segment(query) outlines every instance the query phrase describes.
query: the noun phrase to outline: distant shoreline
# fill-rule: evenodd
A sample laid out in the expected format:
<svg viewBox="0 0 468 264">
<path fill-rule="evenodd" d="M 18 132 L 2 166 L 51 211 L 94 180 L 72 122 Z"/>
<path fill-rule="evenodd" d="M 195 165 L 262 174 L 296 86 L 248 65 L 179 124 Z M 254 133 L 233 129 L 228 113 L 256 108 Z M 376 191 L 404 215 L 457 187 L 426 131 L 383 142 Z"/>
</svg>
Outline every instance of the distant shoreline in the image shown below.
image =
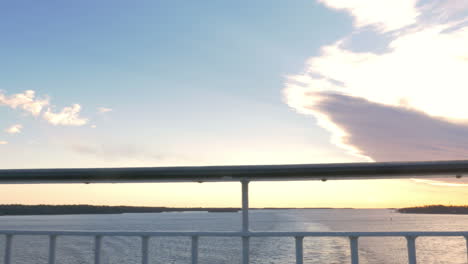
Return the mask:
<svg viewBox="0 0 468 264">
<path fill-rule="evenodd" d="M 0 216 L 39 215 L 66 215 L 89 214 L 112 214 L 135 213 L 152 213 L 175 212 L 204 212 L 215 213 L 238 212 L 242 209 L 229 207 L 224 208 L 212 207 L 192 207 L 188 208 L 174 207 L 151 207 L 129 206 L 107 206 L 85 205 L 28 205 L 11 204 L 7 205 L 0 205 Z M 323 207 L 301 208 L 276 208 L 266 207 L 264 208 L 248 208 L 251 210 L 279 210 L 302 209 L 354 209 L 352 208 L 333 208 Z"/>
<path fill-rule="evenodd" d="M 88 214 L 112 214 L 135 213 L 152 213 L 175 212 L 205 211 L 208 212 L 238 212 L 240 208 L 180 208 L 158 207 L 149 207 L 127 206 L 106 206 L 84 205 L 0 205 L 0 216 L 19 215 L 65 215 Z"/>
<path fill-rule="evenodd" d="M 397 209 L 397 212 L 401 213 L 412 214 L 468 214 L 468 206 L 456 206 L 434 205 L 428 205 L 426 206 L 413 207 L 403 208 Z"/>
</svg>

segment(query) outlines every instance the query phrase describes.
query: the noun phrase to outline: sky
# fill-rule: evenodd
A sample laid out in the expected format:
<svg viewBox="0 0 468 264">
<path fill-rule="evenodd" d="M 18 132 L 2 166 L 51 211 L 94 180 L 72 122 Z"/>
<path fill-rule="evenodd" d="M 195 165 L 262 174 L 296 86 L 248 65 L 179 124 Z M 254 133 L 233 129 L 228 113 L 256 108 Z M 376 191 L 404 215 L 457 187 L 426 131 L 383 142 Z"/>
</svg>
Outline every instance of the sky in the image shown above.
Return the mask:
<svg viewBox="0 0 468 264">
<path fill-rule="evenodd" d="M 463 0 L 440 1 L 430 0 L 372 0 L 218 1 L 125 1 L 121 0 L 45 1 L 0 1 L 0 168 L 70 168 L 258 164 L 283 164 L 466 159 L 468 152 L 468 111 L 465 102 L 468 92 L 468 4 Z M 363 180 L 353 181 L 251 183 L 251 204 L 257 207 L 395 207 L 437 203 L 466 204 L 468 193 L 465 182 L 414 180 Z M 240 206 L 240 183 L 160 184 L 32 185 L 2 185 L 0 203 L 51 204 L 81 203 L 162 206 Z"/>
</svg>

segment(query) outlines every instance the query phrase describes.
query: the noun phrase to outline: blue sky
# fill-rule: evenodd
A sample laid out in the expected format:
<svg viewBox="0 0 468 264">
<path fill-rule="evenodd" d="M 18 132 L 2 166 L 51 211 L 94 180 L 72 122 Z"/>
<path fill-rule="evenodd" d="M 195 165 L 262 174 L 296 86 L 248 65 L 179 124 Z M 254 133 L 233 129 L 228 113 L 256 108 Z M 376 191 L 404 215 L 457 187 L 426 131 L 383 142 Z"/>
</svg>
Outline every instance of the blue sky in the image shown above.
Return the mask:
<svg viewBox="0 0 468 264">
<path fill-rule="evenodd" d="M 305 146 L 323 149 L 342 160 L 347 158 L 331 147 L 323 130 L 314 128 L 312 119 L 295 114 L 283 101 L 282 92 L 286 75 L 302 70 L 306 58 L 318 52 L 320 46 L 332 42 L 351 29 L 350 18 L 311 1 L 296 1 L 289 3 L 282 1 L 242 1 L 229 3 L 162 1 L 140 1 L 136 3 L 125 1 L 82 1 L 74 3 L 55 1 L 17 1 L 2 3 L 0 33 L 3 37 L 0 47 L 0 87 L 8 95 L 34 90 L 37 96 L 49 96 L 56 110 L 76 103 L 82 106 L 81 115 L 89 119 L 87 125 L 79 127 L 57 127 L 14 111 L 2 108 L 2 126 L 6 127 L 14 123 L 23 124 L 23 133 L 12 136 L 2 135 L 9 143 L 2 150 L 17 153 L 1 163 L 2 167 L 99 166 L 125 166 L 122 159 L 94 163 L 90 161 L 73 163 L 63 160 L 68 156 L 75 160 L 86 154 L 74 152 L 73 144 L 88 148 L 131 149 L 130 160 L 138 148 L 149 148 L 142 155 L 168 156 L 169 162 L 138 157 L 138 165 L 181 164 L 281 163 L 282 155 L 278 154 L 266 159 L 243 160 L 239 151 L 260 155 L 264 152 L 278 152 L 286 146 L 289 153 L 297 151 L 306 153 L 285 159 L 289 163 L 321 161 L 322 157 L 305 157 L 309 152 Z M 35 148 L 51 160 L 33 160 L 38 154 Z M 111 108 L 112 112 L 100 114 L 95 110 L 99 107 Z M 31 161 L 23 162 L 30 152 Z M 226 153 L 231 149 L 235 152 L 232 156 Z M 223 151 L 223 159 L 215 159 Z M 33 140 L 36 147 L 27 144 Z M 90 129 L 89 125 L 96 125 L 96 129 Z"/>
<path fill-rule="evenodd" d="M 252 164 L 320 163 L 339 162 L 465 159 L 468 155 L 468 111 L 466 107 L 468 52 L 468 5 L 466 1 L 406 0 L 382 1 L 353 0 L 241 1 L 75 1 L 18 1 L 0 2 L 0 168 L 101 167 Z M 368 197 L 369 203 L 361 203 L 362 207 L 387 206 L 408 203 L 407 195 L 422 189 L 421 201 L 430 199 L 442 203 L 447 196 L 453 204 L 468 197 L 468 193 L 442 182 L 396 182 L 385 184 L 370 181 L 362 185 L 347 183 L 319 187 L 323 198 L 339 190 L 357 190 L 353 195 Z M 49 187 L 50 199 L 41 202 L 57 202 L 65 192 L 89 199 L 80 202 L 95 203 L 94 187 L 56 189 Z M 297 198 L 292 200 L 303 206 L 350 206 L 332 197 L 322 200 Z M 122 203 L 117 197 L 124 192 L 142 195 L 134 200 L 148 205 L 149 190 L 137 192 L 122 190 L 109 193 L 108 203 Z M 163 189 L 161 199 L 174 205 L 190 205 L 170 193 L 177 189 Z M 271 185 L 258 206 L 265 205 L 281 191 L 281 186 Z M 405 191 L 396 203 L 388 185 Z M 9 188 L 2 191 L 13 193 L 28 190 Z M 218 206 L 202 199 L 198 205 Z M 12 195 L 24 202 L 35 203 L 27 198 Z M 296 189 L 316 186 L 298 183 Z M 442 196 L 432 196 L 436 187 Z"/>
</svg>

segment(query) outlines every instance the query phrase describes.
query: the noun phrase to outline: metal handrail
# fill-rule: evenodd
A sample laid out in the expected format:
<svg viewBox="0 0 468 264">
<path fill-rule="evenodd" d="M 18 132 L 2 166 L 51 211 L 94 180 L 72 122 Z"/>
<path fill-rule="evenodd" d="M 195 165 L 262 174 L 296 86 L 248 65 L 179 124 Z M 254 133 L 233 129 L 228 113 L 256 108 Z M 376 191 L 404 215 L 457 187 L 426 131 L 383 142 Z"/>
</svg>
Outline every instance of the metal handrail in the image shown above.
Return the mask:
<svg viewBox="0 0 468 264">
<path fill-rule="evenodd" d="M 298 236 L 309 237 L 406 237 L 410 236 L 417 237 L 468 237 L 468 231 L 406 231 L 372 232 L 348 232 L 344 231 L 328 232 L 301 232 L 279 231 L 250 231 L 244 232 L 222 231 L 210 231 L 206 232 L 200 231 L 187 231 L 183 232 L 169 231 L 89 231 L 67 230 L 0 230 L 0 234 L 7 235 L 23 235 L 40 236 L 44 235 L 67 236 L 139 236 L 182 237 L 200 236 L 201 237 L 240 237 L 244 236 L 257 237 L 294 237 Z"/>
<path fill-rule="evenodd" d="M 183 232 L 167 231 L 90 231 L 68 230 L 0 230 L 0 234 L 7 235 L 45 235 L 68 236 L 128 236 L 143 236 L 166 237 L 189 237 L 193 236 L 206 237 L 240 237 L 244 236 L 257 237 L 294 237 L 298 236 L 309 237 L 406 237 L 410 236 L 414 237 L 418 237 L 422 236 L 427 237 L 468 237 L 468 231 L 400 231 L 378 232 L 348 232 L 344 231 L 330 232 L 302 232 L 280 231 L 250 231 L 246 232 L 226 231 L 187 231 Z"/>
<path fill-rule="evenodd" d="M 410 162 L 341 163 L 325 164 L 263 165 L 221 166 L 164 167 L 105 168 L 81 168 L 59 169 L 0 169 L 0 183 L 4 184 L 27 183 L 113 183 L 136 182 L 219 182 L 248 180 L 253 181 L 284 181 L 303 180 L 382 179 L 443 177 L 460 178 L 468 174 L 468 160 L 452 161 Z"/>
</svg>

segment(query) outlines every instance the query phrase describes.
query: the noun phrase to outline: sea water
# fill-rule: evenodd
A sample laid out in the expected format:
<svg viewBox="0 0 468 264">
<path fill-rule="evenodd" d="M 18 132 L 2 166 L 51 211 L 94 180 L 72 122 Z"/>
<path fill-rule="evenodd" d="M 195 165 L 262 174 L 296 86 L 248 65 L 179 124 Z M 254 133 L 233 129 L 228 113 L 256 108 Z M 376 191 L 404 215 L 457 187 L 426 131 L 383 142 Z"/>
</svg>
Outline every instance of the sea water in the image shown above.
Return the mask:
<svg viewBox="0 0 468 264">
<path fill-rule="evenodd" d="M 251 230 L 258 231 L 468 231 L 468 216 L 455 215 L 402 214 L 386 209 L 293 209 L 289 210 L 251 210 L 250 215 Z M 17 216 L 0 216 L 0 229 L 29 230 L 146 231 L 239 231 L 241 227 L 241 213 L 234 213 L 183 212 L 181 213 L 157 213 L 102 215 Z M 464 238 L 449 238 L 443 237 L 429 238 L 421 237 L 416 240 L 418 263 L 467 263 L 466 245 Z M 359 238 L 359 251 L 360 263 L 380 263 L 384 264 L 407 263 L 406 239 L 402 238 L 382 237 L 384 238 Z M 347 238 L 304 238 L 304 263 L 350 263 L 349 242 Z M 251 238 L 251 264 L 278 264 L 295 263 L 294 238 Z M 241 238 L 206 238 L 202 237 L 199 241 L 199 264 L 228 264 L 241 262 Z M 150 241 L 150 264 L 190 263 L 191 238 L 168 238 L 152 237 Z M 141 239 L 136 237 L 104 237 L 102 249 L 102 263 L 141 263 Z M 57 238 L 57 255 L 56 264 L 93 263 L 93 237 L 64 237 Z M 25 264 L 47 263 L 48 236 L 15 236 L 13 242 L 12 263 Z M 3 259 L 4 237 L 0 237 L 0 260 Z"/>
</svg>

